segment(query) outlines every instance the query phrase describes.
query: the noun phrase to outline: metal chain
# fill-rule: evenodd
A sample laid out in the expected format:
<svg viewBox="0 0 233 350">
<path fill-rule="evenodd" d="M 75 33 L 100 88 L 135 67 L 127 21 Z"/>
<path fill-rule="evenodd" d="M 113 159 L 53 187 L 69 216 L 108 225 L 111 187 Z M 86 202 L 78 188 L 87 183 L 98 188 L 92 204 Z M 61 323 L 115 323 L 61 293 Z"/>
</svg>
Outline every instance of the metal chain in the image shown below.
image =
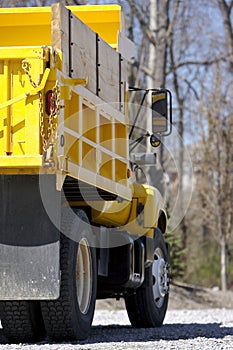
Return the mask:
<svg viewBox="0 0 233 350">
<path fill-rule="evenodd" d="M 30 66 L 30 65 L 27 61 L 23 61 L 22 66 L 22 67 L 30 82 L 33 87 L 35 88 L 39 85 L 37 84 L 33 81 L 32 77 L 29 72 Z"/>
<path fill-rule="evenodd" d="M 45 151 L 46 150 L 47 140 L 45 132 L 44 114 L 43 111 L 43 100 L 42 93 L 43 92 L 39 91 L 39 112 L 40 130 L 40 135 L 41 135 L 43 151 Z"/>
<path fill-rule="evenodd" d="M 40 129 L 40 133 L 42 141 L 43 151 L 46 151 L 48 141 L 52 135 L 53 138 L 56 128 L 54 121 L 56 115 L 58 119 L 60 108 L 60 91 L 59 86 L 57 80 L 56 83 L 53 89 L 52 90 L 52 99 L 54 104 L 54 108 L 51 108 L 50 115 L 49 114 L 48 125 L 47 136 L 46 138 L 45 127 L 44 111 L 43 102 L 43 96 L 41 91 L 38 92 L 39 98 L 39 113 Z M 31 75 L 30 74 L 29 70 L 30 66 L 28 62 L 23 60 L 22 67 L 29 80 L 31 84 L 35 89 L 40 84 L 36 84 L 33 80 Z"/>
<path fill-rule="evenodd" d="M 44 121 L 43 104 L 43 100 L 42 93 L 43 92 L 39 91 L 39 111 L 40 129 L 40 134 L 42 139 L 43 151 L 45 151 L 46 147 L 46 143 L 45 126 Z M 28 78 L 30 83 L 34 88 L 38 87 L 39 84 L 36 84 L 33 80 L 31 75 L 29 71 L 30 67 L 30 65 L 27 61 L 23 61 L 22 66 L 23 69 L 25 73 Z"/>
<path fill-rule="evenodd" d="M 49 119 L 48 136 L 48 140 L 51 136 L 53 137 L 55 133 L 56 129 L 56 125 L 53 121 L 57 118 L 58 119 L 60 111 L 60 91 L 59 86 L 57 80 L 56 83 L 52 90 L 52 94 L 53 108 L 51 108 Z"/>
</svg>

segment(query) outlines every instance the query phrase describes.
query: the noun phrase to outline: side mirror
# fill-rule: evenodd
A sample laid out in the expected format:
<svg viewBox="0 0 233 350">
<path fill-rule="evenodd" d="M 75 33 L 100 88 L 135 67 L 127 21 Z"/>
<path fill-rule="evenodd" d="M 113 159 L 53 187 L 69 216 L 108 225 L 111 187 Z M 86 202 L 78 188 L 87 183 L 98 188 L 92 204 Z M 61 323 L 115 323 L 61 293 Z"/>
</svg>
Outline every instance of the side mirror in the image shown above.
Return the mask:
<svg viewBox="0 0 233 350">
<path fill-rule="evenodd" d="M 172 130 L 172 96 L 170 91 L 165 89 L 160 89 L 162 90 L 154 90 L 152 93 L 152 130 L 153 134 L 162 134 L 166 136 L 170 134 Z"/>
</svg>

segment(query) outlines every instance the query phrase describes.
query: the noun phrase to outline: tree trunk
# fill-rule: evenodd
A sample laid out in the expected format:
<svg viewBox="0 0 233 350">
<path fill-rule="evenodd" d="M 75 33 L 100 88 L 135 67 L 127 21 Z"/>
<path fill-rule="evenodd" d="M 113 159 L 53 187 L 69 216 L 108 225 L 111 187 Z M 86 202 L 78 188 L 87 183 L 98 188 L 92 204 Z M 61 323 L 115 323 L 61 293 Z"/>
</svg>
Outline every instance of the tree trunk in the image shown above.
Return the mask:
<svg viewBox="0 0 233 350">
<path fill-rule="evenodd" d="M 221 288 L 223 292 L 226 292 L 227 290 L 227 279 L 226 262 L 226 241 L 224 237 L 222 237 L 221 242 Z"/>
<path fill-rule="evenodd" d="M 181 95 L 177 72 L 174 52 L 174 45 L 173 36 L 171 36 L 170 41 L 170 53 L 171 67 L 173 75 L 173 80 L 175 95 L 178 105 L 178 117 L 179 115 L 178 123 L 179 145 L 178 168 L 179 183 L 180 199 L 180 210 L 183 214 L 184 210 L 184 188 L 183 184 L 184 178 L 184 145 L 183 141 L 184 135 L 184 99 Z M 187 245 L 187 229 L 185 217 L 184 217 L 180 224 L 181 233 L 182 249 L 185 249 Z"/>
<path fill-rule="evenodd" d="M 151 4 L 154 2 L 153 8 L 157 10 L 156 17 L 156 24 L 155 28 L 156 34 L 156 40 L 154 69 L 152 71 L 154 75 L 154 88 L 165 88 L 166 76 L 167 52 L 168 40 L 167 36 L 169 23 L 169 8 L 170 0 L 151 0 Z M 161 138 L 161 143 L 159 156 L 162 169 L 164 165 L 164 153 L 163 138 Z M 160 178 L 160 186 L 162 190 L 163 195 L 165 191 L 163 180 L 163 178 Z"/>
<path fill-rule="evenodd" d="M 231 19 L 231 14 L 232 4 L 229 4 L 229 6 L 225 0 L 218 0 L 219 7 L 221 12 L 224 27 L 226 44 L 227 48 L 227 52 L 229 57 L 230 65 L 230 69 L 232 73 L 233 71 L 233 31 Z"/>
<path fill-rule="evenodd" d="M 167 53 L 167 34 L 169 23 L 169 13 L 168 15 L 169 8 L 169 4 L 170 0 L 161 0 L 160 2 L 159 0 L 159 5 L 157 8 L 158 13 L 157 14 L 157 32 L 156 59 L 154 72 L 155 74 L 154 82 L 156 88 L 160 88 L 160 87 L 164 88 L 166 78 L 166 74 L 165 69 L 166 71 Z"/>
<path fill-rule="evenodd" d="M 150 89 L 155 87 L 155 83 L 154 79 L 155 75 L 156 57 L 156 46 L 151 43 L 150 42 L 149 49 L 149 54 L 148 67 L 151 72 L 152 72 L 152 76 L 148 76 L 147 80 L 148 82 L 148 88 Z M 150 30 L 154 33 L 156 32 L 157 28 L 157 0 L 150 0 L 150 23 L 149 21 L 150 26 Z M 151 134 L 152 132 L 152 118 L 147 118 L 147 129 Z M 147 138 L 147 152 L 151 152 L 150 138 Z"/>
</svg>

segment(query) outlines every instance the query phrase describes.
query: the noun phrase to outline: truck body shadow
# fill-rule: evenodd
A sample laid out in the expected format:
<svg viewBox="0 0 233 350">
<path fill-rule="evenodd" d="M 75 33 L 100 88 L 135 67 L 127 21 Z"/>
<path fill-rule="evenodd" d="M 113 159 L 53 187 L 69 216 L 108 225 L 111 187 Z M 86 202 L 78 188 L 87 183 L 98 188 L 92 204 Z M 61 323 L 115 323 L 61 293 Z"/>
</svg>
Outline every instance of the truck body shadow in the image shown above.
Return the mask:
<svg viewBox="0 0 233 350">
<path fill-rule="evenodd" d="M 178 323 L 176 324 L 166 324 L 159 328 L 141 328 L 137 329 L 130 326 L 109 325 L 103 326 L 93 326 L 87 340 L 79 342 L 70 342 L 70 344 L 87 344 L 110 343 L 115 343 L 122 342 L 126 343 L 135 342 L 141 343 L 142 342 L 154 342 L 162 340 L 171 341 L 177 340 L 194 339 L 201 337 L 209 339 L 211 338 L 222 339 L 227 336 L 233 336 L 233 327 L 229 327 L 221 324 L 222 323 L 213 323 L 203 324 L 199 323 L 185 324 Z M 0 329 L 0 343 L 4 344 L 8 343 L 3 333 L 3 329 Z M 45 340 L 39 344 L 47 343 L 48 344 L 55 344 L 49 340 Z"/>
<path fill-rule="evenodd" d="M 136 329 L 129 326 L 119 326 L 115 325 L 101 326 L 97 326 L 93 327 L 89 338 L 87 343 L 98 342 L 97 339 L 102 342 L 145 342 L 150 341 L 169 340 L 190 339 L 194 339 L 199 337 L 220 339 L 229 336 L 233 336 L 233 327 L 229 327 L 225 326 L 220 323 L 215 323 L 203 324 L 199 323 L 195 324 L 181 324 L 166 324 L 159 328 L 146 328 Z"/>
</svg>

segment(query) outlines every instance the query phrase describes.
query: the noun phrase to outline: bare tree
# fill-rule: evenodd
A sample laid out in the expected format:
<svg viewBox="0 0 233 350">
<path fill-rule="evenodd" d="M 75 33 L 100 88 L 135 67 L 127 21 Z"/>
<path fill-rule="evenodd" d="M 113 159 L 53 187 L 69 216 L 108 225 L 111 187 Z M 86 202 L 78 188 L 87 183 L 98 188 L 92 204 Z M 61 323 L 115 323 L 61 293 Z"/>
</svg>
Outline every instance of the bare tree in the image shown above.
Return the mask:
<svg viewBox="0 0 233 350">
<path fill-rule="evenodd" d="M 192 119 L 196 124 L 196 130 L 200 130 L 200 124 L 196 123 L 195 117 L 198 113 L 197 105 L 203 109 L 198 112 L 203 114 L 208 108 L 208 116 L 202 124 L 205 142 L 199 143 L 194 154 L 194 158 L 198 149 L 199 159 L 202 166 L 196 191 L 200 191 L 202 218 L 202 230 L 208 230 L 216 239 L 221 248 L 221 281 L 222 289 L 226 291 L 227 285 L 226 251 L 228 243 L 232 235 L 232 200 L 233 196 L 232 189 L 232 171 L 232 132 L 231 99 L 224 99 L 224 94 L 229 95 L 230 88 L 222 90 L 226 81 L 226 68 L 225 61 L 230 63 L 228 67 L 232 68 L 232 18 L 231 13 L 233 1 L 229 2 L 218 0 L 223 20 L 226 43 L 225 50 L 217 36 L 221 33 L 210 34 L 212 29 L 202 25 L 206 7 L 199 9 L 195 8 L 194 2 L 183 2 L 178 4 L 178 15 L 175 19 L 175 25 L 170 33 L 169 50 L 168 81 L 173 83 L 175 100 L 177 107 L 178 127 L 179 133 L 183 138 L 188 131 L 186 125 L 187 112 L 191 113 Z M 181 176 L 181 182 L 183 181 L 184 163 L 182 144 L 179 145 L 179 168 Z M 183 246 L 186 246 L 187 232 L 187 226 L 183 220 L 181 227 L 183 235 Z M 189 232 L 195 224 L 189 221 Z M 217 7 L 213 5 L 210 11 L 217 12 Z M 228 85 L 231 86 L 232 78 L 228 79 Z M 200 11 L 195 19 L 195 10 Z M 182 27 L 182 36 L 177 35 Z M 205 88 L 201 89 L 204 78 Z M 218 111 L 216 111 L 216 101 L 218 101 Z M 213 119 L 218 121 L 213 126 Z M 194 141 L 197 136 L 197 132 L 194 136 Z M 193 35 L 196 40 L 191 40 Z M 203 4 L 209 7 L 209 3 Z M 187 19 L 189 19 L 187 27 Z"/>
<path fill-rule="evenodd" d="M 214 79 L 212 87 L 212 91 L 208 91 L 208 96 L 206 93 L 206 87 L 203 91 L 203 99 L 201 103 L 201 110 L 205 117 L 203 123 L 201 152 L 203 153 L 200 163 L 200 173 L 202 177 L 200 184 L 200 192 L 205 204 L 203 208 L 203 219 L 205 224 L 209 229 L 221 248 L 221 283 L 223 292 L 227 290 L 227 247 L 229 240 L 233 234 L 233 176 L 233 140 L 232 136 L 233 128 L 232 97 L 233 81 L 229 81 L 224 88 L 223 79 L 228 80 L 219 66 L 213 67 L 214 73 Z"/>
</svg>

